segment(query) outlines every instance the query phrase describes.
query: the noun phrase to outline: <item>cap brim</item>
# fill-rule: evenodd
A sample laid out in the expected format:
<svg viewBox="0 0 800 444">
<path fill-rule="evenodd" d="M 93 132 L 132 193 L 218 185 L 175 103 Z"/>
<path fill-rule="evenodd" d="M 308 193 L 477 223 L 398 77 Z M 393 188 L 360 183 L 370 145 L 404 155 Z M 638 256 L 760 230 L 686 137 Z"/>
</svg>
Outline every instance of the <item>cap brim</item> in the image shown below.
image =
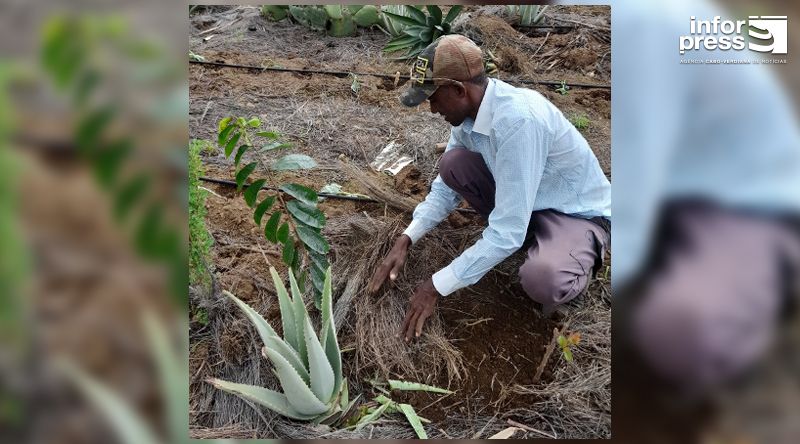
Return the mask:
<svg viewBox="0 0 800 444">
<path fill-rule="evenodd" d="M 414 107 L 419 105 L 426 100 L 437 90 L 438 86 L 431 83 L 419 86 L 416 85 L 411 87 L 399 97 L 402 104 L 408 107 Z"/>
</svg>

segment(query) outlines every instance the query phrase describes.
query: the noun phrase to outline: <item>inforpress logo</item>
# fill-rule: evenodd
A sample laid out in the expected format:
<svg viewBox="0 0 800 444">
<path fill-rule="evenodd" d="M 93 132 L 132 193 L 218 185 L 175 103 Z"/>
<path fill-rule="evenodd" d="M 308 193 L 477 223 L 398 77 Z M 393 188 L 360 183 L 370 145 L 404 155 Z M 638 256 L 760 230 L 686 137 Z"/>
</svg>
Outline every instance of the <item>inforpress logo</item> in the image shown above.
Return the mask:
<svg viewBox="0 0 800 444">
<path fill-rule="evenodd" d="M 774 54 L 787 54 L 787 43 L 788 39 L 787 30 L 788 16 L 749 16 L 749 36 L 753 39 L 749 44 L 749 49 L 760 52 L 766 52 Z M 761 41 L 766 42 L 763 44 L 757 43 Z"/>
<path fill-rule="evenodd" d="M 776 54 L 787 54 L 788 28 L 788 16 L 750 16 L 748 20 L 722 20 L 719 15 L 710 20 L 699 20 L 693 15 L 690 19 L 690 34 L 681 36 L 679 40 L 679 51 L 682 56 L 687 52 L 701 49 L 726 51 L 730 50 L 739 51 L 746 49 L 758 52 Z"/>
</svg>

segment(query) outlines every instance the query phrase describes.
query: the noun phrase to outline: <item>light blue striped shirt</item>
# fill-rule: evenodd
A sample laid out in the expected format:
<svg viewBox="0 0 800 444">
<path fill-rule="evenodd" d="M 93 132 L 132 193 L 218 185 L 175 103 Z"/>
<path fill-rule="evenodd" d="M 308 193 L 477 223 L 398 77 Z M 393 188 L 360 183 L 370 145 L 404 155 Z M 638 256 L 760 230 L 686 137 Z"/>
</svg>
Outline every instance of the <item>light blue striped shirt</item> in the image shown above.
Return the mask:
<svg viewBox="0 0 800 444">
<path fill-rule="evenodd" d="M 446 151 L 459 147 L 481 154 L 496 183 L 495 207 L 481 238 L 446 267 L 433 275 L 433 283 L 440 295 L 446 295 L 476 282 L 492 268 L 520 248 L 525 238 L 531 214 L 535 210 L 551 209 L 586 218 L 598 216 L 610 217 L 611 209 L 610 183 L 603 173 L 597 159 L 584 138 L 556 107 L 540 94 L 532 90 L 514 87 L 500 80 L 490 79 L 475 121 L 468 117 L 460 126 L 452 128 Z M 412 222 L 404 232 L 415 242 L 445 218 L 462 199 L 437 176 L 426 199 L 415 208 Z"/>
</svg>

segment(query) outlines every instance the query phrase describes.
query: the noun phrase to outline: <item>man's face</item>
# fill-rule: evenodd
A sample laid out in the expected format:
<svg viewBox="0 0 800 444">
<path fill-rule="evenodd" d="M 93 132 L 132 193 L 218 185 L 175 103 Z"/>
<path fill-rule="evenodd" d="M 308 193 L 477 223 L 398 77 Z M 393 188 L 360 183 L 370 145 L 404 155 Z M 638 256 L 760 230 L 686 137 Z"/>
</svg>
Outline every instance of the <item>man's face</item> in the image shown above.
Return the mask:
<svg viewBox="0 0 800 444">
<path fill-rule="evenodd" d="M 428 99 L 432 113 L 437 113 L 443 116 L 448 123 L 453 126 L 459 126 L 465 119 L 468 115 L 468 103 L 466 91 L 462 85 L 442 85 Z"/>
</svg>

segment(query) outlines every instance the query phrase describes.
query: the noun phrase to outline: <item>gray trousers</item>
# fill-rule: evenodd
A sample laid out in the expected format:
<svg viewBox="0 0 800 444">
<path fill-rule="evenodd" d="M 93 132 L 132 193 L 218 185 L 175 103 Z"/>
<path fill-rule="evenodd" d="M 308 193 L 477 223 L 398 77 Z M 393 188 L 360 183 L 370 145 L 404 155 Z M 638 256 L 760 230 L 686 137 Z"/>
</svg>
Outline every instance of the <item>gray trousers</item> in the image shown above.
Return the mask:
<svg viewBox="0 0 800 444">
<path fill-rule="evenodd" d="M 534 211 L 529 224 L 526 240 L 523 247 L 527 249 L 527 258 L 519 270 L 522 287 L 531 298 L 543 305 L 545 312 L 578 296 L 587 286 L 592 273 L 600 267 L 604 253 L 610 242 L 610 234 L 598 224 L 590 220 L 572 216 L 552 210 Z M 457 148 L 446 152 L 440 161 L 439 172 L 444 182 L 461 196 L 480 214 L 487 219 L 495 204 L 495 181 L 481 155 L 461 148 Z"/>
<path fill-rule="evenodd" d="M 707 204 L 682 203 L 672 205 L 665 213 L 663 225 L 669 229 L 658 237 L 664 240 L 658 249 L 659 261 L 645 274 L 647 282 L 631 315 L 631 340 L 644 359 L 660 376 L 688 390 L 702 390 L 724 382 L 739 375 L 757 361 L 774 339 L 784 307 L 790 302 L 789 296 L 800 265 L 800 239 L 787 224 L 771 217 L 734 211 Z"/>
</svg>

